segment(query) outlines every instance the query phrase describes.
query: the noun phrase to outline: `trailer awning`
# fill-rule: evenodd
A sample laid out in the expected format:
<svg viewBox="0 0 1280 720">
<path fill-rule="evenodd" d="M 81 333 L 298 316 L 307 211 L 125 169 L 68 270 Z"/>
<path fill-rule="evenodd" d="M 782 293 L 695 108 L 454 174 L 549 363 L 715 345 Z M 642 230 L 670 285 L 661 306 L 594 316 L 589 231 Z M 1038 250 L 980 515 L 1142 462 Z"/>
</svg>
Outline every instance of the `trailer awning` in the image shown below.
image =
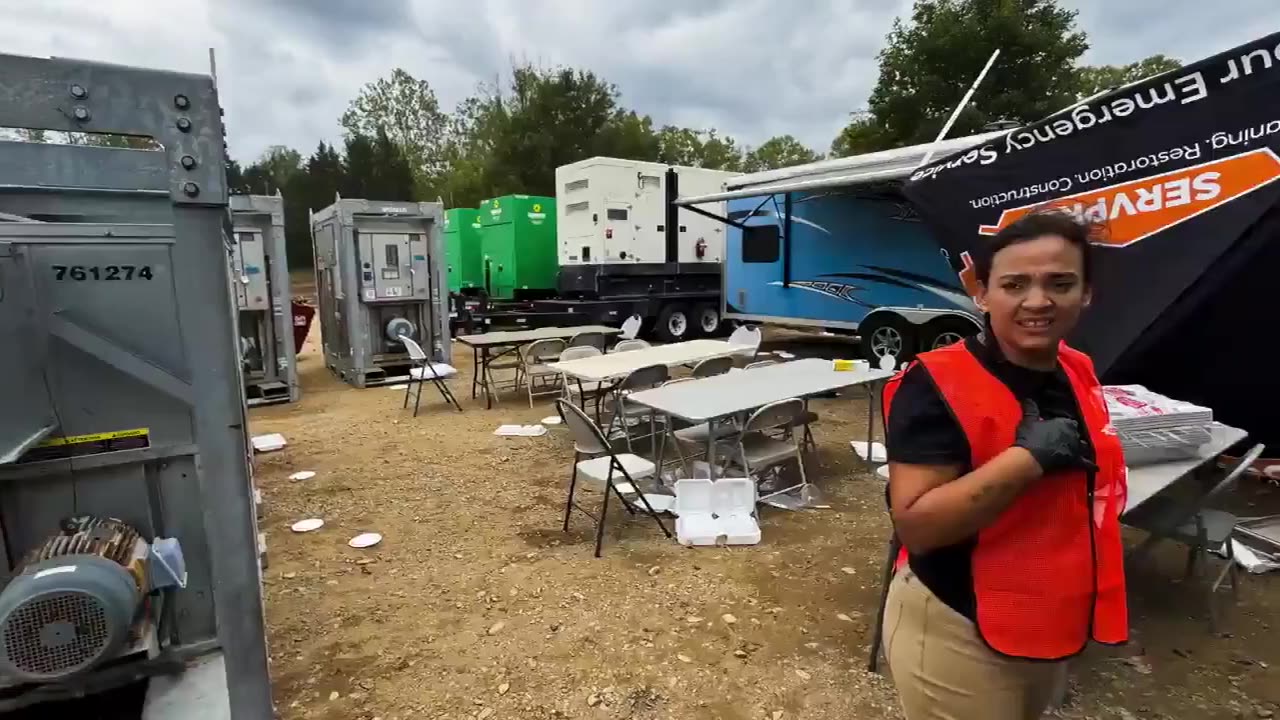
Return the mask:
<svg viewBox="0 0 1280 720">
<path fill-rule="evenodd" d="M 741 175 L 727 180 L 725 192 L 677 199 L 675 205 L 686 206 L 786 193 L 863 185 L 901 180 L 909 177 L 932 150 L 933 157 L 943 157 L 972 148 L 1003 135 L 1008 131 L 999 131 L 953 139 L 937 143 L 924 144 L 856 156 L 821 161 L 804 165 Z"/>
</svg>

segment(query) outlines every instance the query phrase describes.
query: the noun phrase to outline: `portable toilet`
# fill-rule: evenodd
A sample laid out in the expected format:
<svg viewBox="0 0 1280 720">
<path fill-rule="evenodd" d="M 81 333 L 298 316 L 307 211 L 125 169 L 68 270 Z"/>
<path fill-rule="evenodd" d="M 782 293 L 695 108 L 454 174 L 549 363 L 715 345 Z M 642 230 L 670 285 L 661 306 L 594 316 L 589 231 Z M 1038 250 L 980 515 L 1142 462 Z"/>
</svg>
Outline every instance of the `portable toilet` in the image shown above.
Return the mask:
<svg viewBox="0 0 1280 720">
<path fill-rule="evenodd" d="M 447 269 L 447 286 L 450 293 L 457 293 L 462 290 L 484 287 L 484 279 L 480 235 L 481 225 L 478 218 L 479 210 L 469 208 L 456 208 L 446 211 L 444 220 L 443 231 Z"/>
<path fill-rule="evenodd" d="M 484 201 L 478 210 L 481 227 L 481 267 L 483 285 L 491 297 L 498 299 L 529 299 L 554 295 L 558 272 L 556 230 L 555 199 L 551 197 L 520 195 L 510 195 Z"/>
<path fill-rule="evenodd" d="M 237 312 L 237 323 L 246 400 L 249 406 L 298 401 L 300 392 L 297 373 L 293 310 L 287 261 L 284 219 L 284 198 L 278 194 L 274 196 L 234 195 L 229 198 L 233 224 L 232 245 L 229 259 Z"/>
<path fill-rule="evenodd" d="M 327 366 L 345 381 L 360 388 L 409 380 L 413 362 L 399 336 L 413 338 L 437 362 L 450 362 L 450 343 L 441 228 L 443 210 L 439 203 L 339 199 L 332 205 L 313 214 L 311 219 L 322 344 Z"/>
</svg>

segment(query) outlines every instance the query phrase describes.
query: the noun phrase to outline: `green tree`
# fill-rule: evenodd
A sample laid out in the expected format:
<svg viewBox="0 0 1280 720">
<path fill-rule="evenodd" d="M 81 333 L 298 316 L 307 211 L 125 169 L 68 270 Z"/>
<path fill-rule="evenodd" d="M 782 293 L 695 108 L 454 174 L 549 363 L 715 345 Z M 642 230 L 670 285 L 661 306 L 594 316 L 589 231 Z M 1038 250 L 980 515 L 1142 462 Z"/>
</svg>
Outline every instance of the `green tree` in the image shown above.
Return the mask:
<svg viewBox="0 0 1280 720">
<path fill-rule="evenodd" d="M 379 127 L 373 145 L 375 169 L 374 185 L 369 196 L 384 200 L 401 200 L 408 201 L 413 199 L 415 183 L 414 173 L 409 160 L 399 145 L 392 141 L 384 128 Z"/>
<path fill-rule="evenodd" d="M 658 159 L 662 162 L 674 165 L 700 167 L 733 171 L 741 169 L 743 161 L 742 152 L 732 137 L 720 136 L 715 129 L 699 130 L 667 125 L 657 132 Z"/>
<path fill-rule="evenodd" d="M 372 193 L 376 188 L 376 152 L 372 138 L 362 134 L 351 134 L 346 137 L 343 158 L 343 174 L 340 186 L 342 196 L 348 198 L 374 198 Z"/>
<path fill-rule="evenodd" d="M 1077 96 L 1081 99 L 1093 96 L 1103 91 L 1115 88 L 1182 67 L 1181 61 L 1160 54 L 1156 54 L 1139 61 L 1125 65 L 1082 66 L 1077 71 L 1078 83 Z"/>
<path fill-rule="evenodd" d="M 790 135 L 772 137 L 759 146 L 747 152 L 743 161 L 742 170 L 746 172 L 755 172 L 799 165 L 814 162 L 822 157 Z"/>
<path fill-rule="evenodd" d="M 876 150 L 932 141 L 994 50 L 1001 49 L 999 58 L 952 130 L 951 135 L 972 134 L 996 119 L 1032 122 L 1074 102 L 1079 85 L 1075 64 L 1088 47 L 1085 35 L 1076 28 L 1076 12 L 1061 8 L 1056 0 L 916 0 L 909 20 L 897 19 L 879 56 L 880 72 L 869 101 L 872 124 L 852 130 L 841 148 L 868 143 Z"/>
<path fill-rule="evenodd" d="M 656 161 L 659 147 L 650 119 L 622 107 L 617 88 L 590 71 L 562 67 L 543 68 L 528 64 L 515 65 L 509 85 L 480 87 L 477 94 L 460 104 L 449 125 L 444 153 L 450 169 L 440 192 L 452 206 L 474 205 L 484 198 L 513 193 L 555 195 L 554 173 L 557 167 L 597 155 Z"/>
<path fill-rule="evenodd" d="M 837 136 L 831 146 L 831 157 L 843 157 L 863 154 L 883 149 L 890 146 L 871 111 L 862 110 L 851 113 L 851 121 Z"/>
<path fill-rule="evenodd" d="M 347 134 L 375 138 L 382 127 L 391 140 L 400 146 L 414 173 L 416 183 L 423 192 L 428 192 L 439 182 L 445 171 L 444 138 L 449 119 L 441 109 L 436 95 L 427 81 L 417 79 L 401 68 L 396 68 L 388 78 L 381 78 L 364 86 L 342 117 L 340 121 Z"/>
</svg>

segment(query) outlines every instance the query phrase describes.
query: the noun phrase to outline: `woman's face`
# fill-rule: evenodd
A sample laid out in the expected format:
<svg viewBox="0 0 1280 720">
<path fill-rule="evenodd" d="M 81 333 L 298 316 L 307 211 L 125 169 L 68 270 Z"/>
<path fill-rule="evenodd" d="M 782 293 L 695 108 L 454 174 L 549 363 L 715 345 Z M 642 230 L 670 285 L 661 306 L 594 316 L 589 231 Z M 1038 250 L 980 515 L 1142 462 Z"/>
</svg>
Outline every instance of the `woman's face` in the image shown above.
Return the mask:
<svg viewBox="0 0 1280 720">
<path fill-rule="evenodd" d="M 1084 259 L 1081 250 L 1059 235 L 1050 234 L 1010 245 L 994 254 L 989 282 L 979 287 L 978 305 L 989 314 L 993 332 L 1007 349 L 1031 355 L 1050 353 L 1075 326 L 1083 309 L 1090 302 L 1090 291 L 1084 281 Z"/>
</svg>

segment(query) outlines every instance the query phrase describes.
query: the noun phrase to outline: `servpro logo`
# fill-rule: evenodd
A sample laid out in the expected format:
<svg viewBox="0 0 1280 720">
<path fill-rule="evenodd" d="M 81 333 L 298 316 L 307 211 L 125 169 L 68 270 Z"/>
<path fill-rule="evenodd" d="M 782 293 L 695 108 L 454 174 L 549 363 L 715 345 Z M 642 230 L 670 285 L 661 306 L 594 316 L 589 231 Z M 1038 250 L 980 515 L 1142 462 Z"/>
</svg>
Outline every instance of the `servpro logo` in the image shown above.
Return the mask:
<svg viewBox="0 0 1280 720">
<path fill-rule="evenodd" d="M 1048 203 L 1033 204 L 1004 210 L 995 225 L 980 225 L 979 232 L 984 235 L 992 235 L 1030 212 L 1048 207 L 1058 208 L 1071 213 L 1082 220 L 1104 224 L 1108 230 L 1106 237 L 1096 240 L 1095 244 L 1111 247 L 1126 247 L 1261 188 L 1280 178 L 1280 158 L 1269 148 L 1261 148 L 1237 155 L 1161 174 L 1055 199 Z"/>
<path fill-rule="evenodd" d="M 539 225 L 544 221 L 546 217 L 541 204 L 536 203 L 531 206 L 531 211 L 527 213 L 527 216 L 534 225 Z"/>
</svg>

